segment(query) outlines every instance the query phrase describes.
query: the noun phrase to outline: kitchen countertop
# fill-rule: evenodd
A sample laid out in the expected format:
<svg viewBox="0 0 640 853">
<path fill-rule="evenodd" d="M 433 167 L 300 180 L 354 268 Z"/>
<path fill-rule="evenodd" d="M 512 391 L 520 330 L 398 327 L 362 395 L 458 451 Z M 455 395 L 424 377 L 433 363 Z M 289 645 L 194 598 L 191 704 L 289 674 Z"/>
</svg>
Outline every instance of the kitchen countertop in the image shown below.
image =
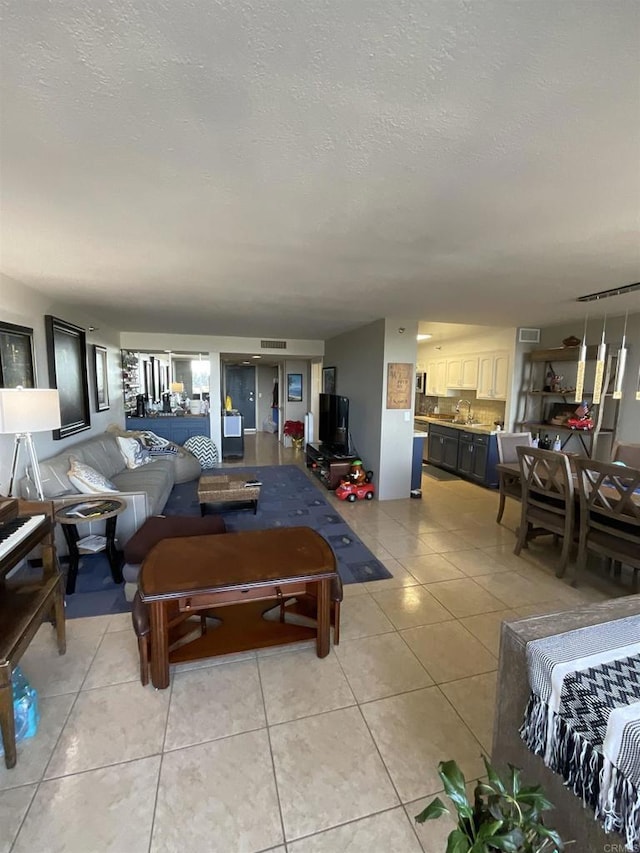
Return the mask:
<svg viewBox="0 0 640 853">
<path fill-rule="evenodd" d="M 414 422 L 422 423 L 426 425 L 431 424 L 448 427 L 459 430 L 478 434 L 495 435 L 497 431 L 494 425 L 482 424 L 462 424 L 422 415 L 414 415 Z"/>
</svg>

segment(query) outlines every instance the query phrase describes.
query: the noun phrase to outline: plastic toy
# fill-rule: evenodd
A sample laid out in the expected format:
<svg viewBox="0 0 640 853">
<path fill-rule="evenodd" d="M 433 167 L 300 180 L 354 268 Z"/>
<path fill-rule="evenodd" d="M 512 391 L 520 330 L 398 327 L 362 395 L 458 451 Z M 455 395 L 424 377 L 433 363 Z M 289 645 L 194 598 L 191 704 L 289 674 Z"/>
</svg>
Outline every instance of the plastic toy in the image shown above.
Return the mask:
<svg viewBox="0 0 640 853">
<path fill-rule="evenodd" d="M 582 402 L 576 409 L 574 413 L 567 420 L 565 425 L 572 429 L 583 430 L 592 430 L 595 425 L 593 419 L 591 418 L 589 408 L 586 402 Z"/>
<path fill-rule="evenodd" d="M 374 485 L 370 482 L 353 483 L 348 481 L 343 481 L 337 488 L 335 492 L 336 496 L 341 500 L 345 500 L 350 502 L 354 502 L 359 499 L 372 500 L 374 496 L 375 489 Z"/>
</svg>

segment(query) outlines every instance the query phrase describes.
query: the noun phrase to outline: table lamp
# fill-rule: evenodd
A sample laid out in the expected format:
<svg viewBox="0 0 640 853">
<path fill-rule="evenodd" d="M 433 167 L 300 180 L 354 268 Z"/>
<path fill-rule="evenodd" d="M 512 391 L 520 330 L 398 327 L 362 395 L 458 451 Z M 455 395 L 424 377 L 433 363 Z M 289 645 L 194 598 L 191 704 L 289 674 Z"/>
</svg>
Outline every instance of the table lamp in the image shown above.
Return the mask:
<svg viewBox="0 0 640 853">
<path fill-rule="evenodd" d="M 31 464 L 38 497 L 42 501 L 44 498 L 38 462 L 31 433 L 47 431 L 59 428 L 61 424 L 59 398 L 58 391 L 54 389 L 27 389 L 19 387 L 14 389 L 0 389 L 0 434 L 15 434 L 15 439 L 8 496 L 12 496 L 20 448 L 22 444 L 26 445 Z"/>
</svg>

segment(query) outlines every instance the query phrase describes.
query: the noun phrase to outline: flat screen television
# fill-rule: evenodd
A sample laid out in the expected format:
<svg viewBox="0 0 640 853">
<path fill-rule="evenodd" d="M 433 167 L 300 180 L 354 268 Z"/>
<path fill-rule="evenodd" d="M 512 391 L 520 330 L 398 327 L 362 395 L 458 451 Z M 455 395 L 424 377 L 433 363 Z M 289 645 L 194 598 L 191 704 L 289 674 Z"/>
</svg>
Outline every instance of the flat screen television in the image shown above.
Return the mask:
<svg viewBox="0 0 640 853">
<path fill-rule="evenodd" d="M 349 444 L 349 398 L 337 395 L 320 393 L 319 398 L 319 437 L 321 444 L 325 445 L 337 452 L 348 452 Z"/>
</svg>

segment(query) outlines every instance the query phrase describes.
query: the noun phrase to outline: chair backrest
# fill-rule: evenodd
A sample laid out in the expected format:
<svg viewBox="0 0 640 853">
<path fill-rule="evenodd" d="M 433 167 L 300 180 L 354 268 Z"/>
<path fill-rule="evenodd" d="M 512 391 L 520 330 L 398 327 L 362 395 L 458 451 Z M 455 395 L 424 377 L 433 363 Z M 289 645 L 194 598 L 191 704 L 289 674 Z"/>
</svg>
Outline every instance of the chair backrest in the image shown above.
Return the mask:
<svg viewBox="0 0 640 853">
<path fill-rule="evenodd" d="M 587 519 L 590 527 L 608 532 L 613 529 L 623 537 L 632 540 L 640 536 L 640 469 L 582 458 L 578 458 L 574 461 L 577 473 L 581 508 L 581 518 Z"/>
<path fill-rule="evenodd" d="M 516 447 L 521 475 L 523 512 L 529 507 L 536 507 L 547 512 L 573 519 L 575 489 L 568 456 L 560 452 L 521 446 Z"/>
<path fill-rule="evenodd" d="M 640 469 L 640 443 L 634 443 L 616 442 L 613 448 L 612 461 L 617 461 L 636 469 Z"/>
<path fill-rule="evenodd" d="M 530 432 L 513 433 L 499 432 L 496 435 L 499 461 L 503 463 L 513 463 L 518 461 L 516 447 L 521 446 L 531 447 L 532 441 L 532 436 Z"/>
</svg>

